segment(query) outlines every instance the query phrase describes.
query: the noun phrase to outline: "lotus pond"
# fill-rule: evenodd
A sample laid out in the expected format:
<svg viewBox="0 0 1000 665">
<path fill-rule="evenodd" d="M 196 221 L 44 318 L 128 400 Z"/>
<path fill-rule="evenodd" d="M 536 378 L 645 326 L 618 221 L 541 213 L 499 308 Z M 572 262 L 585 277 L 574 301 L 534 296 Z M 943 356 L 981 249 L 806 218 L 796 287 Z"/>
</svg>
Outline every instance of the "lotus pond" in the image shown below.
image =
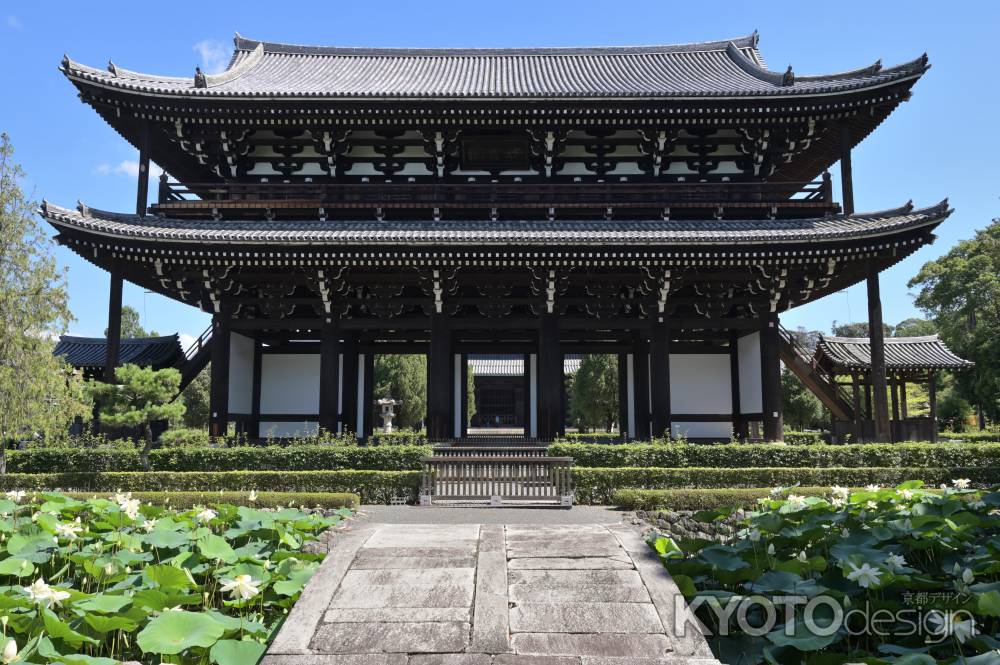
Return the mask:
<svg viewBox="0 0 1000 665">
<path fill-rule="evenodd" d="M 130 659 L 144 663 L 251 665 L 257 662 L 324 555 L 304 552 L 302 546 L 351 513 L 345 509 L 326 517 L 297 509 L 259 510 L 252 507 L 253 495 L 247 497 L 251 507 L 220 504 L 181 511 L 142 503 L 128 495 L 80 500 L 55 492 L 27 496 L 19 490 L 0 499 L 0 663 L 110 665 Z"/>
<path fill-rule="evenodd" d="M 961 478 L 948 487 L 927 491 L 916 481 L 892 488 L 832 489 L 826 497 L 795 495 L 795 488 L 778 488 L 752 512 L 734 515 L 734 510 L 703 511 L 694 516 L 701 521 L 735 520 L 738 536 L 723 543 L 699 539 L 677 540 L 655 535 L 649 539 L 690 605 L 692 625 L 699 621 L 715 654 L 722 662 L 824 665 L 856 662 L 916 665 L 1000 665 L 1000 491 L 971 489 Z"/>
</svg>

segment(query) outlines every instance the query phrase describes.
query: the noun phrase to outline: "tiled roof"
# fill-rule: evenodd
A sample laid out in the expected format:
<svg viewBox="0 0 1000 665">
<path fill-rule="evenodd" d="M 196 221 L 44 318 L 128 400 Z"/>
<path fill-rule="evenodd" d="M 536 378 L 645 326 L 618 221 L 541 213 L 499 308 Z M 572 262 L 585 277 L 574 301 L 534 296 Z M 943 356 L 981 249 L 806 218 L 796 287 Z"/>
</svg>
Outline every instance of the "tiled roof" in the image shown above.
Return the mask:
<svg viewBox="0 0 1000 665">
<path fill-rule="evenodd" d="M 960 358 L 950 351 L 938 337 L 934 336 L 890 338 L 885 338 L 885 349 L 886 365 L 888 369 L 964 369 L 973 367 L 974 363 Z M 871 348 L 869 338 L 824 337 L 819 340 L 816 351 L 816 358 L 821 362 L 825 360 L 836 367 L 845 369 L 868 370 L 871 366 Z"/>
<path fill-rule="evenodd" d="M 739 220 L 487 221 L 242 221 L 184 220 L 108 212 L 81 206 L 74 211 L 44 201 L 40 212 L 52 225 L 111 237 L 159 242 L 290 245 L 617 245 L 667 244 L 680 245 L 822 242 L 875 237 L 938 224 L 951 213 L 946 200 L 934 206 L 915 210 L 911 204 L 888 211 L 797 220 Z"/>
<path fill-rule="evenodd" d="M 468 358 L 470 370 L 477 378 L 486 376 L 495 377 L 520 376 L 524 374 L 524 361 L 522 355 L 495 354 L 470 354 Z M 564 374 L 573 376 L 579 369 L 583 358 L 579 355 L 572 354 L 564 356 Z"/>
<path fill-rule="evenodd" d="M 633 47 L 476 49 L 408 49 L 299 46 L 237 38 L 229 68 L 220 74 L 206 75 L 204 87 L 196 87 L 194 77 L 171 77 L 142 74 L 112 65 L 100 70 L 63 58 L 62 69 L 70 79 L 121 89 L 153 94 L 202 97 L 451 98 L 508 98 L 733 97 L 833 93 L 878 86 L 919 76 L 928 68 L 926 56 L 896 67 L 882 68 L 880 62 L 857 70 L 830 75 L 786 77 L 784 73 L 768 71 L 758 50 L 757 35 L 730 40 L 678 45 Z"/>
<path fill-rule="evenodd" d="M 184 356 L 177 334 L 167 336 L 144 338 L 122 338 L 119 353 L 119 365 L 130 364 L 160 368 L 173 366 Z M 103 367 L 105 362 L 107 342 L 106 338 L 91 338 L 62 335 L 54 350 L 55 355 L 63 356 L 70 365 L 77 368 L 94 368 Z"/>
</svg>

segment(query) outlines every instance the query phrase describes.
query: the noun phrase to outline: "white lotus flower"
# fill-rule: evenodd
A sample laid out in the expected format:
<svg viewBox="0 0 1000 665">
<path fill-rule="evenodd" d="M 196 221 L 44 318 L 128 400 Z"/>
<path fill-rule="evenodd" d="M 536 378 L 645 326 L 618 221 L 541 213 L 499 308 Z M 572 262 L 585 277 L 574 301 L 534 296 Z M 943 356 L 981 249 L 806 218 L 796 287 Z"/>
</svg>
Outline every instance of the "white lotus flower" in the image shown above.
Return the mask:
<svg viewBox="0 0 1000 665">
<path fill-rule="evenodd" d="M 903 499 L 907 500 L 911 500 L 914 496 L 913 490 L 908 489 L 899 490 L 899 494 Z"/>
<path fill-rule="evenodd" d="M 223 584 L 220 590 L 224 593 L 230 593 L 233 599 L 237 599 L 248 600 L 260 593 L 259 589 L 260 581 L 253 580 L 251 576 L 246 574 L 241 574 L 232 579 L 222 579 Z"/>
<path fill-rule="evenodd" d="M 872 500 L 870 500 L 866 502 L 866 507 L 872 510 L 877 510 L 878 506 L 877 502 Z"/>
<path fill-rule="evenodd" d="M 803 509 L 807 506 L 805 497 L 801 495 L 789 494 L 786 501 L 789 506 L 796 510 L 799 510 Z"/>
<path fill-rule="evenodd" d="M 866 491 L 876 492 L 881 490 L 881 486 L 877 484 L 870 484 L 865 487 Z"/>
<path fill-rule="evenodd" d="M 960 478 L 958 479 L 953 479 L 952 483 L 956 488 L 961 489 L 968 489 L 971 483 L 971 480 L 967 478 Z"/>
<path fill-rule="evenodd" d="M 831 492 L 835 497 L 839 497 L 845 499 L 849 498 L 850 490 L 845 487 L 835 485 L 831 488 Z"/>
<path fill-rule="evenodd" d="M 205 508 L 200 512 L 196 516 L 196 520 L 203 523 L 207 523 L 216 518 L 218 513 L 214 510 L 209 508 Z"/>
<path fill-rule="evenodd" d="M 966 612 L 960 612 L 944 614 L 936 610 L 927 615 L 929 622 L 935 625 L 934 632 L 945 637 L 952 635 L 962 644 L 973 637 L 977 634 L 975 622 L 972 616 Z M 960 619 L 962 615 L 969 617 L 963 620 Z"/>
<path fill-rule="evenodd" d="M 775 548 L 773 544 L 774 543 L 772 543 L 768 545 L 767 552 L 768 555 L 773 556 L 775 553 Z"/>
<path fill-rule="evenodd" d="M 75 523 L 70 523 L 68 524 L 57 524 L 55 528 L 58 537 L 67 539 L 71 541 L 77 539 L 79 533 L 83 530 L 81 526 Z"/>
<path fill-rule="evenodd" d="M 846 506 L 846 499 L 839 496 L 834 496 L 830 502 L 833 507 L 840 508 Z"/>
<path fill-rule="evenodd" d="M 848 562 L 851 570 L 847 575 L 847 579 L 855 582 L 863 588 L 869 588 L 880 583 L 881 570 L 866 563 L 859 567 L 853 563 Z"/>
<path fill-rule="evenodd" d="M 770 496 L 775 497 L 781 494 L 784 490 L 784 488 L 780 487 L 775 487 L 770 490 Z"/>
<path fill-rule="evenodd" d="M 12 490 L 6 492 L 6 497 L 10 500 L 18 503 L 26 496 L 26 492 L 22 490 Z"/>
<path fill-rule="evenodd" d="M 40 577 L 30 587 L 22 587 L 23 591 L 30 597 L 33 602 L 46 607 L 50 605 L 60 606 L 62 601 L 70 597 L 69 593 L 64 591 L 60 591 L 51 587 Z"/>
<path fill-rule="evenodd" d="M 803 562 L 807 562 L 808 558 L 805 551 L 803 550 L 798 553 L 797 557 L 796 557 L 798 561 Z"/>
<path fill-rule="evenodd" d="M 152 520 L 144 520 L 141 526 L 147 533 L 153 531 L 156 525 L 156 519 Z"/>
<path fill-rule="evenodd" d="M 892 554 L 885 559 L 885 564 L 892 570 L 898 570 L 908 565 L 905 559 L 902 555 Z"/>
<path fill-rule="evenodd" d="M 5 665 L 13 662 L 18 657 L 18 647 L 16 641 L 13 639 L 9 639 L 5 645 L 0 657 Z"/>
<path fill-rule="evenodd" d="M 252 503 L 257 501 L 258 496 L 256 490 L 251 490 L 249 493 L 248 497 L 248 501 Z"/>
</svg>

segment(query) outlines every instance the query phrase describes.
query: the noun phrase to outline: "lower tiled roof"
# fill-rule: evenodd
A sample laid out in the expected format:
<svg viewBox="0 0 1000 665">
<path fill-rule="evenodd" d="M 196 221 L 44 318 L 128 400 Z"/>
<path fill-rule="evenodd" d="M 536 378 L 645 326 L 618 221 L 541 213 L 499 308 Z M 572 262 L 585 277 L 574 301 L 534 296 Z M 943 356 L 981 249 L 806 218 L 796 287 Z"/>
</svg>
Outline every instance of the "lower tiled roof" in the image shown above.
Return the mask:
<svg viewBox="0 0 1000 665">
<path fill-rule="evenodd" d="M 935 334 L 934 336 L 885 338 L 885 355 L 887 369 L 964 369 L 973 367 L 974 363 L 963 359 L 954 354 Z M 871 346 L 869 338 L 824 337 L 820 339 L 815 353 L 816 359 L 820 362 L 826 362 L 838 368 L 857 370 L 869 370 L 871 366 Z"/>
<path fill-rule="evenodd" d="M 130 364 L 160 368 L 173 366 L 184 356 L 177 334 L 168 336 L 144 338 L 122 338 L 119 354 L 119 365 Z M 92 338 L 62 335 L 54 350 L 55 355 L 63 356 L 69 365 L 78 368 L 99 368 L 105 365 L 107 342 L 106 338 Z"/>
<path fill-rule="evenodd" d="M 474 376 L 479 377 L 489 376 L 494 377 L 519 376 L 524 375 L 524 360 L 522 355 L 500 354 L 469 354 L 468 359 L 470 370 Z M 580 355 L 571 354 L 564 356 L 564 374 L 573 375 L 579 370 L 582 359 Z"/>
<path fill-rule="evenodd" d="M 911 204 L 887 211 L 796 220 L 670 220 L 446 221 L 242 221 L 188 220 L 108 212 L 81 206 L 71 209 L 44 202 L 39 213 L 55 226 L 109 237 L 156 242 L 212 244 L 323 245 L 453 245 L 681 245 L 818 242 L 875 237 L 938 224 L 951 213 L 946 200 L 928 208 L 915 209 Z"/>
</svg>

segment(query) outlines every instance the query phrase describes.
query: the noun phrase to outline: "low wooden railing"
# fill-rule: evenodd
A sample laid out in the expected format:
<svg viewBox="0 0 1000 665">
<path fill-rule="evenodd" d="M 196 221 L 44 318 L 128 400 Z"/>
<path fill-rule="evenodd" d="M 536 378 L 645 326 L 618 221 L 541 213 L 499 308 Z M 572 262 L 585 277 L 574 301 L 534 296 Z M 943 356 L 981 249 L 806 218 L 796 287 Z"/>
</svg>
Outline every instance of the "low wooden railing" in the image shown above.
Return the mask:
<svg viewBox="0 0 1000 665">
<path fill-rule="evenodd" d="M 571 507 L 573 499 L 573 484 L 571 472 L 572 457 L 531 457 L 487 456 L 435 457 L 422 458 L 423 469 L 421 491 L 421 505 L 477 503 L 487 503 L 492 506 L 513 505 L 554 505 Z"/>
</svg>

